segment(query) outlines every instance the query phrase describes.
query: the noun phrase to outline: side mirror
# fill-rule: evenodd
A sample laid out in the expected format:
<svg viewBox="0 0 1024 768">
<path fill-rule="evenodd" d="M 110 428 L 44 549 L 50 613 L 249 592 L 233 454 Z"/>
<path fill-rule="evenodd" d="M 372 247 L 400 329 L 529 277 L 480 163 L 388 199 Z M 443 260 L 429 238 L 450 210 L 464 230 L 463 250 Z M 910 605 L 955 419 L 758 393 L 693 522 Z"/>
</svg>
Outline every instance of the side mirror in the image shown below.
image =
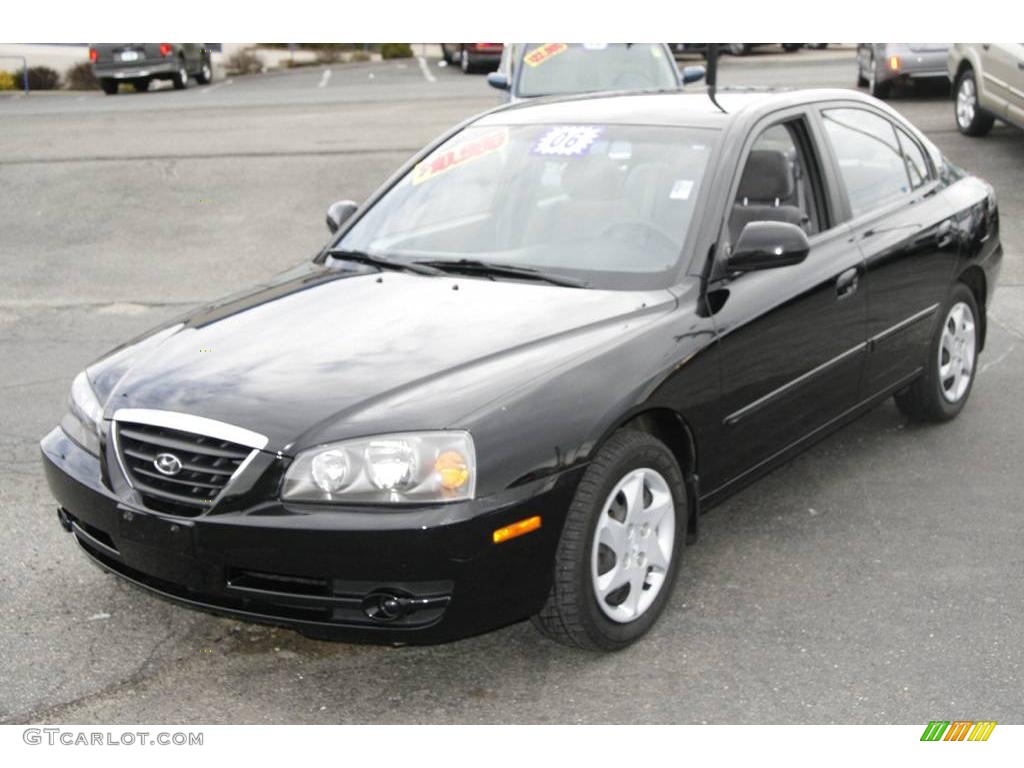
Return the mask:
<svg viewBox="0 0 1024 768">
<path fill-rule="evenodd" d="M 702 80 L 706 74 L 706 68 L 702 65 L 694 65 L 683 68 L 682 73 L 682 81 L 684 85 Z"/>
<path fill-rule="evenodd" d="M 754 221 L 745 225 L 732 252 L 725 263 L 729 271 L 750 271 L 794 265 L 803 261 L 809 253 L 810 245 L 806 234 L 803 229 L 791 223 L 770 221 Z"/>
<path fill-rule="evenodd" d="M 326 216 L 327 227 L 332 234 L 337 232 L 345 221 L 346 221 L 358 210 L 358 204 L 350 200 L 343 200 L 334 203 L 328 208 Z"/>
<path fill-rule="evenodd" d="M 502 72 L 496 71 L 488 74 L 487 77 L 487 81 L 490 86 L 500 90 L 509 90 L 510 86 L 508 75 Z"/>
</svg>

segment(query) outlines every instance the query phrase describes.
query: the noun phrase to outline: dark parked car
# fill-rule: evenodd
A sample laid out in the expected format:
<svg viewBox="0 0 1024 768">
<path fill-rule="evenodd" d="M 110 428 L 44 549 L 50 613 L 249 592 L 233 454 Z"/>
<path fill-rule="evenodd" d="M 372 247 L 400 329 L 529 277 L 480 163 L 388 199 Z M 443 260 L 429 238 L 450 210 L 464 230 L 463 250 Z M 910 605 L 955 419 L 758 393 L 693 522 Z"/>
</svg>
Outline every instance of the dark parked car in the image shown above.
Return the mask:
<svg viewBox="0 0 1024 768">
<path fill-rule="evenodd" d="M 334 236 L 317 258 L 245 294 L 213 303 L 125 344 L 87 367 L 72 384 L 66 417 L 40 444 L 62 523 L 85 552 L 105 569 L 186 605 L 329 636 L 423 643 L 453 639 L 533 616 L 538 627 L 561 642 L 613 650 L 640 638 L 664 608 L 688 544 L 697 538 L 698 514 L 890 395 L 912 420 L 945 421 L 956 416 L 969 398 L 1001 257 L 998 211 L 991 186 L 952 165 L 920 132 L 884 104 L 850 90 L 767 93 L 643 94 L 556 99 L 502 107 L 460 125 L 410 161 L 362 206 L 342 201 L 328 209 Z"/>
<path fill-rule="evenodd" d="M 90 43 L 89 54 L 93 72 L 105 93 L 112 95 L 117 94 L 120 82 L 128 82 L 138 91 L 146 91 L 154 79 L 172 80 L 175 89 L 185 89 L 190 78 L 194 78 L 198 84 L 207 84 L 213 80 L 213 72 L 210 50 L 201 43 Z"/>
<path fill-rule="evenodd" d="M 479 71 L 489 72 L 496 68 L 502 55 L 503 43 L 441 43 L 442 57 L 448 64 L 458 64 L 464 73 L 481 72 Z"/>
</svg>

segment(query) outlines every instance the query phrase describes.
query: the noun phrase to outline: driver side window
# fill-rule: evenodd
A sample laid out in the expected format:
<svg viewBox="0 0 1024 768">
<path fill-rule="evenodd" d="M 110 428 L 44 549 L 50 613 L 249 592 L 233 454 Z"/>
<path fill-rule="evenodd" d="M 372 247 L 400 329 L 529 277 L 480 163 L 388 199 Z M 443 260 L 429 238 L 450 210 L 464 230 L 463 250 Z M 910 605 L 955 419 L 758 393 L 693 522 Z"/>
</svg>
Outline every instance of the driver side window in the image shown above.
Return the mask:
<svg viewBox="0 0 1024 768">
<path fill-rule="evenodd" d="M 803 123 L 798 119 L 777 124 L 766 129 L 757 137 L 747 157 L 729 219 L 731 243 L 736 243 L 744 226 L 752 221 L 771 221 L 791 223 L 801 227 L 809 236 L 824 229 L 823 216 L 819 203 L 820 197 L 816 192 L 811 164 L 803 147 L 808 146 L 801 138 Z"/>
</svg>

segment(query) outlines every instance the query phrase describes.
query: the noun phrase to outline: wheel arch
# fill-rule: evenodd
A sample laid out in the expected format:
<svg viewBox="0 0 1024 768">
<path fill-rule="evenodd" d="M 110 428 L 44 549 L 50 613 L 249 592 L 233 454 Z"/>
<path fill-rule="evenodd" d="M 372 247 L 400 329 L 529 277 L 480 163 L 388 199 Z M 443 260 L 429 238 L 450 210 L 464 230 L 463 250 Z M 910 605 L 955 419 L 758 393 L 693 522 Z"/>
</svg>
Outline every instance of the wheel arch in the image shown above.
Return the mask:
<svg viewBox="0 0 1024 768">
<path fill-rule="evenodd" d="M 986 276 L 983 269 L 976 265 L 970 265 L 957 277 L 957 282 L 965 284 L 971 291 L 974 296 L 979 312 L 978 322 L 980 327 L 978 350 L 979 352 L 984 349 L 987 331 L 986 306 L 988 288 Z"/>
<path fill-rule="evenodd" d="M 697 540 L 700 509 L 699 477 L 697 473 L 698 448 L 694 431 L 683 415 L 671 408 L 663 406 L 653 406 L 629 412 L 611 426 L 595 445 L 595 449 L 603 445 L 610 436 L 623 429 L 631 429 L 645 432 L 663 442 L 673 454 L 683 474 L 688 507 L 686 543 L 691 544 Z"/>
</svg>

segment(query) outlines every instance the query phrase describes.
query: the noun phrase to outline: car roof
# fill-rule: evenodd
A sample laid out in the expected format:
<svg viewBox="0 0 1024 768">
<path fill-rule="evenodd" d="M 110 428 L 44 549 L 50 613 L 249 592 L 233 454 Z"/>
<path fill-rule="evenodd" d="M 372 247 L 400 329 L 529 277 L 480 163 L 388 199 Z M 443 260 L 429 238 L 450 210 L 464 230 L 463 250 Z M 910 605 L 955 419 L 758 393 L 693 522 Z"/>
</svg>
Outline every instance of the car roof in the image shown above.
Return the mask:
<svg viewBox="0 0 1024 768">
<path fill-rule="evenodd" d="M 789 107 L 818 102 L 841 100 L 874 103 L 857 91 L 843 89 L 735 90 L 721 89 L 713 100 L 704 92 L 660 91 L 622 92 L 539 98 L 500 107 L 482 116 L 476 121 L 478 125 L 519 125 L 575 122 L 617 124 L 678 126 L 721 129 L 740 116 L 765 113 Z"/>
</svg>

